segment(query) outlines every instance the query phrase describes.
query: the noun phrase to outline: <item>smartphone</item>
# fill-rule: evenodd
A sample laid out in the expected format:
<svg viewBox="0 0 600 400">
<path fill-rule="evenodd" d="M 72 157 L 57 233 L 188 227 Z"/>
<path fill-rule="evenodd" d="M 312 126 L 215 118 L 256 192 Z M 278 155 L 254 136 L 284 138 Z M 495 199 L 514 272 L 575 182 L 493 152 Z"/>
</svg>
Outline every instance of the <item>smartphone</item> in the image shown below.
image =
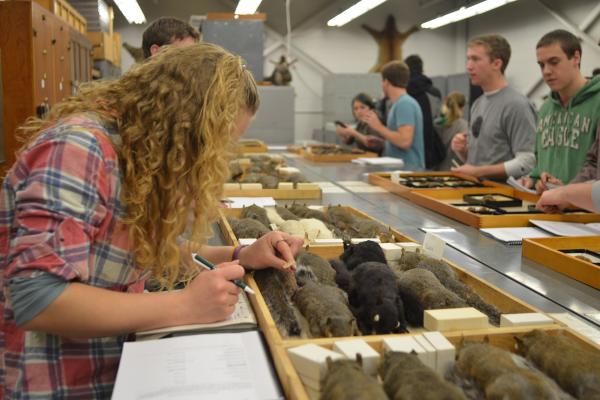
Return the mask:
<svg viewBox="0 0 600 400">
<path fill-rule="evenodd" d="M 334 121 L 334 124 L 344 128 L 348 127 L 347 126 L 346 124 L 338 120 Z"/>
</svg>

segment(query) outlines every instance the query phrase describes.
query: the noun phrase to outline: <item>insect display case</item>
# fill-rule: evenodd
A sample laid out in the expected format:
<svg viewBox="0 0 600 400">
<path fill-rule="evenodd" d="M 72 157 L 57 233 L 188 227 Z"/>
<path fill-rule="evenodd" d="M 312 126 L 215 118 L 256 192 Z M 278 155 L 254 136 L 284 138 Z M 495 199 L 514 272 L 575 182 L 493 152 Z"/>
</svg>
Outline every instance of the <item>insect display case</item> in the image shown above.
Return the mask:
<svg viewBox="0 0 600 400">
<path fill-rule="evenodd" d="M 559 237 L 528 239 L 524 239 L 523 244 L 523 256 L 533 260 L 542 265 L 571 278 L 591 286 L 600 290 L 600 236 L 587 236 L 585 237 Z"/>
</svg>

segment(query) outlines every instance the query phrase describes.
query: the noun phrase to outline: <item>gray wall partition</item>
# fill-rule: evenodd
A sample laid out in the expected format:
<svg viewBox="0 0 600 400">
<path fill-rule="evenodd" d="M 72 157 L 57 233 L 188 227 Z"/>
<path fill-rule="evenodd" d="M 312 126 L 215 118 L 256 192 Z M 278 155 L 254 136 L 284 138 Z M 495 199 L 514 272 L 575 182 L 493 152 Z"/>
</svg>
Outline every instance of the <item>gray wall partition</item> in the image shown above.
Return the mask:
<svg viewBox="0 0 600 400">
<path fill-rule="evenodd" d="M 258 111 L 246 133 L 245 138 L 251 138 L 263 140 L 268 144 L 285 145 L 294 143 L 295 103 L 295 94 L 293 86 L 258 86 L 261 105 Z"/>
<path fill-rule="evenodd" d="M 264 81 L 263 66 L 264 32 L 263 21 L 257 20 L 206 20 L 202 25 L 202 31 L 203 41 L 216 44 L 232 52 L 241 56 L 247 64 L 248 68 L 252 73 L 256 81 Z"/>
</svg>

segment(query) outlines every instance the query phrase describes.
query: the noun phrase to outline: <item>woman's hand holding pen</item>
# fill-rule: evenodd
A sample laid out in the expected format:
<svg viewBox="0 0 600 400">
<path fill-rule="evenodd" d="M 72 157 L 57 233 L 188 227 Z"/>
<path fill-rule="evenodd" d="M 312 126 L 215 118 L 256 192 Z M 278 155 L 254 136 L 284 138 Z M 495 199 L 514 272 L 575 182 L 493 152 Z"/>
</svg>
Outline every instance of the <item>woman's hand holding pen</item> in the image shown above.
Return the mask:
<svg viewBox="0 0 600 400">
<path fill-rule="evenodd" d="M 303 245 L 303 238 L 298 236 L 292 236 L 286 233 L 277 231 L 272 231 L 263 236 L 251 245 L 242 249 L 239 255 L 240 264 L 247 268 L 254 269 L 260 269 L 270 267 L 281 269 L 286 269 L 295 270 L 295 256 Z"/>
<path fill-rule="evenodd" d="M 219 263 L 216 269 L 199 273 L 180 293 L 185 299 L 182 303 L 184 308 L 181 312 L 185 319 L 189 319 L 188 323 L 209 323 L 223 320 L 229 317 L 234 311 L 241 289 L 231 281 L 243 278 L 245 271 L 238 261 Z"/>
</svg>

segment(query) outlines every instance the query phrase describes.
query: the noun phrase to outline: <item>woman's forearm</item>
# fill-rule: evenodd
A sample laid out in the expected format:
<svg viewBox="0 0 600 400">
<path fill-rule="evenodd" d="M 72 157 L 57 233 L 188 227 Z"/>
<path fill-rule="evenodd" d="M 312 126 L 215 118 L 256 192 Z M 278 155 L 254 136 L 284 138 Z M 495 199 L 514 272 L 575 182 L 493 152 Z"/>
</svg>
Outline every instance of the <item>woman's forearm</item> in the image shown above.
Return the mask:
<svg viewBox="0 0 600 400">
<path fill-rule="evenodd" d="M 139 331 L 174 325 L 189 323 L 182 301 L 183 292 L 135 293 L 123 293 L 95 287 L 80 283 L 71 283 L 49 306 L 22 327 L 27 330 L 46 332 L 72 338 L 85 338 L 114 336 Z"/>
</svg>

